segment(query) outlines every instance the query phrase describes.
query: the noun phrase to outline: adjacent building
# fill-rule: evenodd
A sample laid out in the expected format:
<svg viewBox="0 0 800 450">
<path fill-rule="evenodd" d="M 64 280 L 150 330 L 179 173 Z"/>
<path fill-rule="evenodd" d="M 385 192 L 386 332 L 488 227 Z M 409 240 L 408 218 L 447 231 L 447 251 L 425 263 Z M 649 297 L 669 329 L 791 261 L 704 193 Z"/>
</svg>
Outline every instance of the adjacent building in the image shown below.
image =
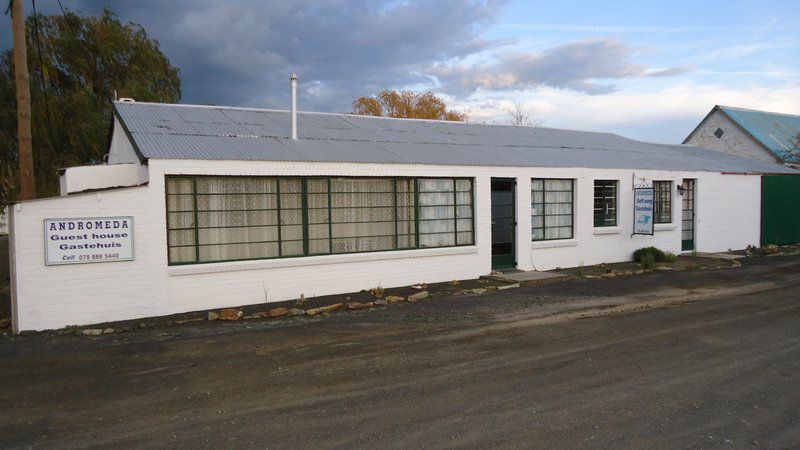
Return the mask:
<svg viewBox="0 0 800 450">
<path fill-rule="evenodd" d="M 62 197 L 20 202 L 9 207 L 14 330 L 35 330 L 340 293 L 372 288 L 474 278 L 502 268 L 537 270 L 630 260 L 634 249 L 652 245 L 667 251 L 726 251 L 760 243 L 762 173 L 798 173 L 778 164 L 685 145 L 659 145 L 631 140 L 613 134 L 552 129 L 211 106 L 160 104 L 123 101 L 114 103 L 114 120 L 107 165 L 66 169 L 62 174 Z M 636 188 L 653 189 L 652 221 L 648 234 L 634 234 L 644 223 L 634 221 Z"/>
<path fill-rule="evenodd" d="M 683 143 L 767 162 L 774 162 L 789 167 L 800 168 L 800 116 L 716 105 L 684 141 Z M 761 245 L 800 243 L 800 177 L 783 176 L 774 174 L 762 177 L 762 232 L 760 241 Z"/>
<path fill-rule="evenodd" d="M 745 157 L 797 167 L 800 167 L 800 116 L 787 114 L 716 105 L 687 137 L 682 143 L 699 147 L 707 148 Z"/>
</svg>

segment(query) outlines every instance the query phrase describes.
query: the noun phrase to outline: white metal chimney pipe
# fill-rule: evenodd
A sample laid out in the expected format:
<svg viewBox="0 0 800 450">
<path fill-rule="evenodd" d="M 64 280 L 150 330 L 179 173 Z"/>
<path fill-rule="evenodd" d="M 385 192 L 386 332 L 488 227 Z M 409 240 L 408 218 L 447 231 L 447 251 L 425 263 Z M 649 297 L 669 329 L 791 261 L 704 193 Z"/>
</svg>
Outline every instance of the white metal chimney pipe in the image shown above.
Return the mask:
<svg viewBox="0 0 800 450">
<path fill-rule="evenodd" d="M 298 140 L 297 125 L 297 82 L 298 76 L 294 73 L 290 76 L 291 96 L 291 140 Z"/>
</svg>

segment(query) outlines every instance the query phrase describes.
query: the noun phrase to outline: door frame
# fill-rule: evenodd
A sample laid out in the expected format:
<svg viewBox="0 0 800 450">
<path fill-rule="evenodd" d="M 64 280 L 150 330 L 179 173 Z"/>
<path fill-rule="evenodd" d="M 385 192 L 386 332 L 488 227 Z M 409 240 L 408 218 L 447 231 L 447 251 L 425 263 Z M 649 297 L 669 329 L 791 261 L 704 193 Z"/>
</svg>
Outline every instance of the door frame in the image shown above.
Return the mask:
<svg viewBox="0 0 800 450">
<path fill-rule="evenodd" d="M 517 182 L 516 178 L 502 177 L 491 177 L 490 182 L 490 220 L 492 224 L 492 232 L 494 225 L 494 217 L 492 209 L 492 201 L 491 196 L 495 190 L 494 185 L 506 185 L 510 189 L 496 189 L 499 193 L 507 190 L 511 192 L 511 217 L 512 221 L 511 240 L 511 253 L 494 256 L 493 248 L 494 240 L 492 235 L 490 248 L 492 249 L 491 264 L 491 269 L 505 269 L 517 267 L 517 251 L 516 247 L 517 243 L 517 228 L 518 224 L 516 203 L 517 199 Z"/>
<path fill-rule="evenodd" d="M 696 238 L 697 240 L 696 225 L 697 195 L 697 179 L 684 178 L 681 184 L 684 188 L 681 200 L 681 251 L 692 251 L 696 249 Z M 685 226 L 688 221 L 684 218 L 686 211 L 692 211 L 691 226 L 691 230 L 692 236 L 690 240 L 683 239 L 683 233 L 686 231 Z M 691 195 L 691 202 L 690 209 L 686 209 L 684 205 L 685 204 L 687 195 Z"/>
</svg>

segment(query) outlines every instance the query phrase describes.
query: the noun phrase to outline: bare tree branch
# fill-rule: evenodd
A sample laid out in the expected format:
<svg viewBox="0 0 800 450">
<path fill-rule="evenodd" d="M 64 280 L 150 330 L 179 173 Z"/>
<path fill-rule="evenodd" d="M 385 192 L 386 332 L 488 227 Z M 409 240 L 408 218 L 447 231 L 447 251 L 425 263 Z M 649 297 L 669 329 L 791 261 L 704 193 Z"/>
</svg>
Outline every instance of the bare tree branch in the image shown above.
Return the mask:
<svg viewBox="0 0 800 450">
<path fill-rule="evenodd" d="M 511 124 L 515 126 L 524 126 L 537 127 L 542 126 L 544 120 L 536 118 L 532 118 L 528 112 L 526 111 L 522 102 L 517 102 L 512 109 L 506 110 L 508 116 Z"/>
</svg>

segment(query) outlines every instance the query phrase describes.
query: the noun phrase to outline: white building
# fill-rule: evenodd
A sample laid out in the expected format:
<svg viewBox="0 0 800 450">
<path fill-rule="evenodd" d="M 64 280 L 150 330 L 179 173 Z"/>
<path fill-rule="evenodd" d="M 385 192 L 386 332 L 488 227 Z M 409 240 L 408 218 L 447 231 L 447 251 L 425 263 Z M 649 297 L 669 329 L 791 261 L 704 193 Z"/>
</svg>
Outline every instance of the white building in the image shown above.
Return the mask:
<svg viewBox="0 0 800 450">
<path fill-rule="evenodd" d="M 635 249 L 652 245 L 678 254 L 683 249 L 722 251 L 759 243 L 760 172 L 792 172 L 781 166 L 692 147 L 643 143 L 610 134 L 522 127 L 310 113 L 298 113 L 299 139 L 291 139 L 291 112 L 238 108 L 120 102 L 114 104 L 115 116 L 107 166 L 67 169 L 62 176 L 63 197 L 23 202 L 10 206 L 13 314 L 14 330 L 36 330 L 267 302 L 409 284 L 475 278 L 500 267 L 534 270 L 630 260 Z M 655 223 L 653 235 L 634 235 L 634 184 L 655 187 Z"/>
<path fill-rule="evenodd" d="M 687 137 L 683 143 L 699 147 L 707 148 L 745 157 L 792 166 L 800 167 L 800 116 L 725 106 L 716 105 Z"/>
</svg>

